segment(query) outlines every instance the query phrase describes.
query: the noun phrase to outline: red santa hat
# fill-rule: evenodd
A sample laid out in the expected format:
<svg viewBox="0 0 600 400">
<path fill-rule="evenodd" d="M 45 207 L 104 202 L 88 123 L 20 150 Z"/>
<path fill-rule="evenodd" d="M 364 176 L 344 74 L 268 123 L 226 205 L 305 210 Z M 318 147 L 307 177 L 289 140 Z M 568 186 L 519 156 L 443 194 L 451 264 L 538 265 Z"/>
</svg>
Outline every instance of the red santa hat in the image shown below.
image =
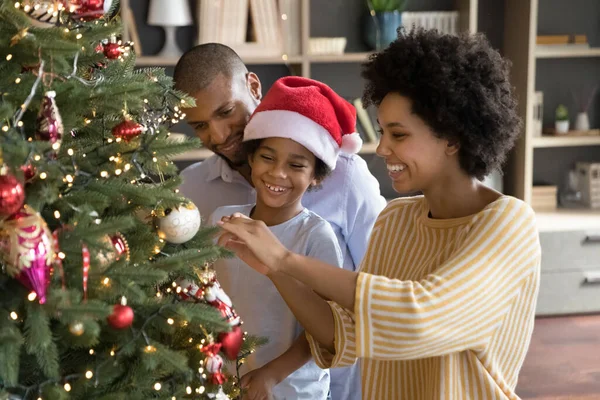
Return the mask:
<svg viewBox="0 0 600 400">
<path fill-rule="evenodd" d="M 321 82 L 301 77 L 292 76 L 282 78 L 276 81 L 264 97 L 250 119 L 244 131 L 244 141 L 274 137 L 291 139 L 305 147 L 332 169 L 335 168 L 337 157 L 340 151 L 347 153 L 356 153 L 362 147 L 362 141 L 356 130 L 356 110 L 352 105 L 337 94 L 328 86 Z"/>
</svg>

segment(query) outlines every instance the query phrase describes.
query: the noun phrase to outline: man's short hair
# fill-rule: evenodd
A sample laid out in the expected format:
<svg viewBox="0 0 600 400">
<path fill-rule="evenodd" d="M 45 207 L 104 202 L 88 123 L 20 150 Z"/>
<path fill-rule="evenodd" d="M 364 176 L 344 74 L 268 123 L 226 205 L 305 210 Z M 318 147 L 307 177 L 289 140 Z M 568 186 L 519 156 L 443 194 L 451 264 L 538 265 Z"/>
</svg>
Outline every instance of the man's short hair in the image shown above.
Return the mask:
<svg viewBox="0 0 600 400">
<path fill-rule="evenodd" d="M 184 54 L 179 60 L 175 68 L 174 75 L 175 87 L 180 90 L 192 95 L 209 86 L 220 73 L 229 78 L 233 77 L 238 74 L 247 74 L 247 69 L 243 62 L 237 53 L 229 47 L 218 43 L 208 43 L 195 46 Z"/>
</svg>

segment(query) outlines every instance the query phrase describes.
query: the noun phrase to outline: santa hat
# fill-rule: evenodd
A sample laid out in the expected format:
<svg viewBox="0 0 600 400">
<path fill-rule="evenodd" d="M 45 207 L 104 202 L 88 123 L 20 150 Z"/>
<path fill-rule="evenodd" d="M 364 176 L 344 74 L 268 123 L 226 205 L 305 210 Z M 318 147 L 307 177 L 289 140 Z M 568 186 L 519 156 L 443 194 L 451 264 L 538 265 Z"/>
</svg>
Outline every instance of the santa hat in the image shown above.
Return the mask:
<svg viewBox="0 0 600 400">
<path fill-rule="evenodd" d="M 274 137 L 291 139 L 304 146 L 329 167 L 334 170 L 339 152 L 356 153 L 362 147 L 362 141 L 355 128 L 356 118 L 356 110 L 352 105 L 337 94 L 328 86 L 321 82 L 301 77 L 290 76 L 282 78 L 276 81 L 264 97 L 250 119 L 244 131 L 244 141 Z"/>
</svg>

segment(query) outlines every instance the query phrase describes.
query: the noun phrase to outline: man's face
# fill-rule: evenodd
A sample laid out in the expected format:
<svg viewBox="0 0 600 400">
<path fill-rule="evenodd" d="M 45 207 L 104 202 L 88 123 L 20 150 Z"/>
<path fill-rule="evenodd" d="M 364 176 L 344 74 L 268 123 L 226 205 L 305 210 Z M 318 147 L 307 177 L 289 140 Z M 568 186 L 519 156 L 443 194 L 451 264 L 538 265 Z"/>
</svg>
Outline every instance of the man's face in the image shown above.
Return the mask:
<svg viewBox="0 0 600 400">
<path fill-rule="evenodd" d="M 244 129 L 251 115 L 259 103 L 261 96 L 260 82 L 255 74 L 249 73 L 244 75 L 229 78 L 224 75 L 218 75 L 208 87 L 195 93 L 196 107 L 186 110 L 186 120 L 194 129 L 197 137 L 202 140 L 204 146 L 227 160 L 234 166 L 240 165 L 247 162 L 246 157 L 241 150 Z"/>
</svg>

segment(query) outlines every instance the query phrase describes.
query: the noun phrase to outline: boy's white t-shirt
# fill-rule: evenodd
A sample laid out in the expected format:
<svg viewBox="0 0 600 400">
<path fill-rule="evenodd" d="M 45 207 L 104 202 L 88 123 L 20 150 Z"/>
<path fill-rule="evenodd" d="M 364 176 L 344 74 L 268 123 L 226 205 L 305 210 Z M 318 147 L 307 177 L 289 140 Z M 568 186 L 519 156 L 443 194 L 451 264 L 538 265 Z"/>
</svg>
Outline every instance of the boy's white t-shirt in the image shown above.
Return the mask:
<svg viewBox="0 0 600 400">
<path fill-rule="evenodd" d="M 255 353 L 248 357 L 241 371 L 242 374 L 261 367 L 284 353 L 303 330 L 272 282 L 265 276 L 255 271 L 237 257 L 229 259 L 220 259 L 214 265 L 219 282 L 231 299 L 235 310 L 244 322 L 242 329 L 252 335 L 269 338 L 269 343 L 257 349 Z M 329 223 L 308 209 L 305 209 L 295 217 L 279 225 L 268 227 L 285 247 L 295 253 L 319 259 L 329 264 L 341 267 L 343 262 L 341 251 L 335 234 Z M 273 393 L 276 400 L 308 399 L 326 399 L 330 384 L 329 370 L 322 370 L 311 360 L 275 387 Z M 229 216 L 237 211 L 249 217 L 254 204 L 238 206 L 226 206 L 216 209 L 210 218 L 210 224 L 214 225 L 224 216 Z"/>
</svg>

